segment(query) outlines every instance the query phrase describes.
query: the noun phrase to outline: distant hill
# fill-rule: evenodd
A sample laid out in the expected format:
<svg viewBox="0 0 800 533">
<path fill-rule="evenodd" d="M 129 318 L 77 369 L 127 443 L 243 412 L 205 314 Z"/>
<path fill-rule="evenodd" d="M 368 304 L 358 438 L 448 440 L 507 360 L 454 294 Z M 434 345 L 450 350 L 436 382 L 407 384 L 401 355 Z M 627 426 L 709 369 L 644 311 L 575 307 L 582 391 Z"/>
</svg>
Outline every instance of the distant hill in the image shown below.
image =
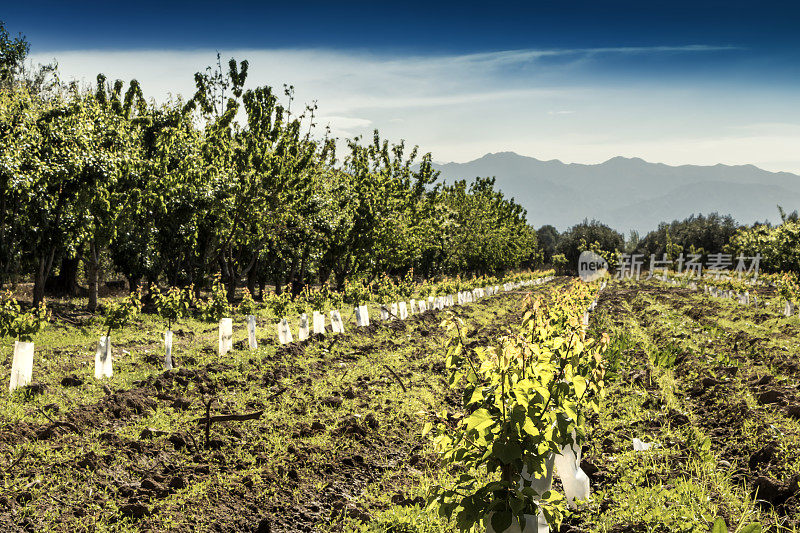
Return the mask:
<svg viewBox="0 0 800 533">
<path fill-rule="evenodd" d="M 488 154 L 471 162 L 435 164 L 444 181 L 449 183 L 458 179 L 472 180 L 475 176 L 495 176 L 500 189 L 527 209 L 529 222 L 533 225 L 551 224 L 561 231 L 587 218 L 596 219 L 625 233 L 632 229 L 644 233 L 655 228 L 659 222 L 685 218 L 693 214 L 707 214 L 714 211 L 731 215 L 740 223 L 770 220 L 774 223 L 778 218 L 777 204 L 790 211 L 800 207 L 800 176 L 784 172 L 769 172 L 751 165 L 675 166 L 647 162 L 638 158 L 616 157 L 598 165 L 566 164 L 558 160 L 544 161 L 510 152 Z"/>
</svg>

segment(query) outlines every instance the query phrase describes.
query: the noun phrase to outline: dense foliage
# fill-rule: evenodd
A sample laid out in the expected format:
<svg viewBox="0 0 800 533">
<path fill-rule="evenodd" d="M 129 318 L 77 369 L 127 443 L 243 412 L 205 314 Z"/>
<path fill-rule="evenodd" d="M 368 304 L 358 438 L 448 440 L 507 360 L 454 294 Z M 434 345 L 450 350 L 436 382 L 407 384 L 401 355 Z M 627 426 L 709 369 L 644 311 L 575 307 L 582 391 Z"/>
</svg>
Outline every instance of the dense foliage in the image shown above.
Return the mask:
<svg viewBox="0 0 800 533">
<path fill-rule="evenodd" d="M 438 423 L 425 425 L 424 433 L 434 430 L 436 447 L 445 463 L 457 463 L 463 470 L 454 486 L 440 486 L 433 489 L 429 502 L 439 505 L 441 515 L 454 518 L 459 529 L 465 532 L 489 516 L 496 531 L 505 531 L 516 517 L 522 524 L 525 515 L 534 516 L 541 510 L 551 525 L 558 526 L 565 507 L 563 498 L 557 492 L 547 489 L 542 493 L 519 482 L 525 471 L 546 478 L 547 459 L 567 445 L 583 443 L 586 410 L 597 410 L 604 391 L 604 372 L 602 357 L 608 343 L 607 335 L 598 340 L 587 337 L 581 318 L 598 289 L 577 281 L 568 291 L 555 288 L 532 300 L 518 329 L 501 338 L 497 345 L 469 349 L 464 341 L 463 323 L 456 318 L 445 322 L 452 333 L 446 360 L 452 386 L 463 390 L 464 417 L 453 419 L 446 411 L 440 414 Z"/>
<path fill-rule="evenodd" d="M 591 250 L 602 256 L 613 266 L 618 255 L 624 248 L 625 240 L 622 234 L 595 220 L 585 221 L 572 227 L 560 235 L 555 250 L 557 254 L 563 256 L 560 260 L 565 260 L 566 268 L 570 271 L 576 271 L 580 253 L 587 250 Z"/>
<path fill-rule="evenodd" d="M 742 228 L 733 235 L 727 248 L 729 252 L 736 255 L 741 254 L 752 256 L 759 252 L 762 256 L 761 269 L 770 272 L 780 272 L 785 271 L 800 274 L 800 221 L 788 219 L 781 224 L 775 227 L 759 223 L 749 228 Z"/>
<path fill-rule="evenodd" d="M 702 215 L 692 216 L 680 221 L 676 220 L 670 223 L 661 223 L 657 229 L 649 233 L 638 243 L 635 252 L 643 254 L 648 257 L 652 254 L 661 257 L 665 254 L 674 259 L 681 253 L 695 253 L 699 254 L 720 253 L 739 227 L 731 216 L 722 216 L 715 212 L 707 216 Z"/>
</svg>

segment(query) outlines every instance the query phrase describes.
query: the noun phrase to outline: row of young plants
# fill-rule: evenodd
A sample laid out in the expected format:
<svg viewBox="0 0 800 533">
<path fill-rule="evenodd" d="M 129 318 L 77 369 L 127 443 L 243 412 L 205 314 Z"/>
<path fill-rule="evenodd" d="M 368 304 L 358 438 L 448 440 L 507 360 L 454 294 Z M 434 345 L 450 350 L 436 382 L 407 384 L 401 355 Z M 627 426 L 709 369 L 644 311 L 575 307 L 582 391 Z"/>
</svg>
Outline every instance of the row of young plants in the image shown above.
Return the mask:
<svg viewBox="0 0 800 533">
<path fill-rule="evenodd" d="M 757 304 L 758 300 L 755 295 L 751 298 L 750 291 L 757 281 L 725 276 L 717 277 L 713 275 L 707 275 L 699 277 L 690 277 L 685 274 L 668 271 L 659 276 L 655 274 L 654 278 L 673 286 L 677 286 L 695 291 L 702 289 L 704 293 L 721 298 L 735 299 L 743 305 Z"/>
<path fill-rule="evenodd" d="M 773 282 L 778 292 L 784 303 L 784 312 L 787 317 L 792 315 L 793 309 L 797 307 L 800 300 L 800 280 L 796 274 L 792 273 L 782 273 L 776 276 Z"/>
<path fill-rule="evenodd" d="M 580 469 L 580 449 L 586 438 L 586 411 L 597 411 L 604 393 L 603 354 L 610 340 L 606 334 L 596 338 L 588 337 L 585 316 L 599 292 L 599 285 L 574 281 L 566 289 L 555 287 L 530 297 L 520 324 L 507 332 L 491 345 L 473 347 L 466 343 L 465 323 L 454 316 L 443 322 L 450 334 L 446 347 L 446 362 L 451 386 L 462 391 L 462 412 L 443 411 L 424 427 L 423 435 L 430 433 L 442 462 L 455 476 L 452 482 L 435 487 L 429 495 L 428 506 L 437 507 L 441 516 L 452 519 L 462 532 L 483 524 L 488 532 L 547 531 L 549 526 L 557 528 L 569 509 L 589 496 L 588 478 Z M 562 479 L 564 495 L 554 491 L 551 486 L 554 468 Z"/>
<path fill-rule="evenodd" d="M 553 270 L 514 274 L 499 280 L 493 277 L 481 277 L 466 281 L 456 278 L 436 283 L 426 282 L 415 286 L 410 276 L 397 282 L 384 275 L 371 285 L 346 285 L 344 295 L 339 296 L 338 301 L 353 305 L 353 315 L 357 326 L 370 326 L 370 302 L 377 302 L 381 320 L 406 319 L 410 314 L 421 313 L 431 310 L 440 310 L 450 306 L 470 303 L 477 299 L 495 294 L 501 290 L 501 285 L 490 283 L 503 281 L 502 290 L 509 290 L 534 283 L 541 283 L 551 278 Z M 308 315 L 313 316 L 313 334 L 325 334 L 325 310 L 329 311 L 332 331 L 337 334 L 345 330 L 339 306 L 325 306 L 334 302 L 313 298 L 313 294 L 321 294 L 325 287 L 318 291 L 307 291 L 312 297 L 305 296 L 297 305 L 299 310 L 298 340 L 302 341 L 308 338 L 312 330 L 309 324 Z M 281 345 L 294 341 L 288 316 L 283 316 L 278 325 L 278 337 Z"/>
<path fill-rule="evenodd" d="M 701 287 L 704 292 L 713 296 L 735 299 L 744 305 L 759 304 L 758 298 L 755 294 L 751 295 L 749 291 L 755 287 L 766 286 L 775 288 L 779 297 L 774 303 L 780 306 L 782 305 L 785 316 L 790 317 L 800 301 L 800 281 L 795 273 L 760 273 L 757 279 L 726 276 L 717 277 L 713 275 L 706 275 L 700 278 L 694 278 L 670 271 L 664 273 L 659 279 L 672 284 L 697 290 Z"/>
<path fill-rule="evenodd" d="M 455 287 L 467 288 L 498 279 L 494 278 L 479 278 L 464 282 L 459 279 L 445 281 L 437 284 L 427 283 L 415 286 L 411 275 L 396 282 L 385 276 L 379 280 L 374 294 L 371 284 L 350 284 L 344 292 L 331 291 L 327 284 L 316 290 L 306 290 L 293 302 L 288 291 L 273 296 L 265 303 L 258 305 L 246 289 L 240 304 L 234 307 L 228 303 L 225 287 L 218 279 L 214 283 L 210 295 L 205 298 L 196 298 L 193 287 L 163 289 L 151 285 L 148 296 L 152 302 L 155 313 L 163 320 L 165 350 L 164 367 L 167 371 L 173 367 L 172 350 L 172 330 L 175 325 L 191 315 L 208 322 L 219 322 L 219 354 L 223 355 L 232 349 L 232 315 L 236 313 L 245 317 L 249 335 L 249 348 L 256 348 L 256 314 L 262 307 L 271 310 L 275 318 L 285 316 L 293 309 L 323 310 L 327 308 L 337 309 L 342 302 L 351 301 L 359 302 L 373 298 L 377 292 L 380 302 L 397 294 L 435 294 Z M 11 391 L 31 383 L 34 351 L 33 337 L 49 318 L 44 304 L 25 312 L 15 299 L 6 293 L 0 299 L 0 336 L 15 338 L 14 353 L 9 387 Z M 102 331 L 95 357 L 95 377 L 99 379 L 113 376 L 111 337 L 112 331 L 124 328 L 143 310 L 143 292 L 140 288 L 124 298 L 104 303 L 101 322 Z M 515 274 L 502 279 L 507 283 L 511 280 L 523 281 L 543 278 L 552 272 L 540 272 Z M 338 332 L 343 332 L 342 325 Z"/>
</svg>

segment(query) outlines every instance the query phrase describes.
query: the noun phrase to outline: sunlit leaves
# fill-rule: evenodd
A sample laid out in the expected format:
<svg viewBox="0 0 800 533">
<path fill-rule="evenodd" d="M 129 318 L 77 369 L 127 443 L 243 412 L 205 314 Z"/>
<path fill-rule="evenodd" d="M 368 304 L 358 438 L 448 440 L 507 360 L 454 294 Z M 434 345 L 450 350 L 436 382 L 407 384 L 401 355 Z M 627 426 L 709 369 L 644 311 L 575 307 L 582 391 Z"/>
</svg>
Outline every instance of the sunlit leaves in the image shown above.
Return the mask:
<svg viewBox="0 0 800 533">
<path fill-rule="evenodd" d="M 603 389 L 602 355 L 608 340 L 599 343 L 587 337 L 580 318 L 595 295 L 596 289 L 578 282 L 567 290 L 552 289 L 530 302 L 519 327 L 490 345 L 467 349 L 464 345 L 460 322 L 453 320 L 444 324 L 451 336 L 446 347 L 451 386 L 465 388 L 463 409 L 466 414 L 463 418 L 427 425 L 424 432 L 434 432 L 434 441 L 444 461 L 457 463 L 469 473 L 462 475 L 462 487 L 456 492 L 440 486 L 432 492 L 431 498 L 447 516 L 456 511 L 458 526 L 465 530 L 484 518 L 510 525 L 513 516 L 519 519 L 526 514 L 535 515 L 539 507 L 552 524 L 557 524 L 563 515 L 564 502 L 561 496 L 553 492 L 541 495 L 517 486 L 524 465 L 531 472 L 543 473 L 548 455 L 559 452 L 564 445 L 578 443 L 583 439 L 585 419 L 583 409 L 597 409 Z M 476 484 L 482 470 L 490 481 L 482 487 Z"/>
</svg>

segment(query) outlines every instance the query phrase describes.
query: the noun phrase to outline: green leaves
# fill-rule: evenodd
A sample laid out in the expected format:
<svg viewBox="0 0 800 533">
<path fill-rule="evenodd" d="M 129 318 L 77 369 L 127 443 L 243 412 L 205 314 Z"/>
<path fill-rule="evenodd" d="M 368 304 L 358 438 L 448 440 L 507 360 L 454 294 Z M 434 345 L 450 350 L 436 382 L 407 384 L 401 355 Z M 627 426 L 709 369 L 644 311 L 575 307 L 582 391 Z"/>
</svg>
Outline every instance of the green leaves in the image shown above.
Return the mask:
<svg viewBox="0 0 800 533">
<path fill-rule="evenodd" d="M 8 293 L 5 293 L 0 296 L 0 336 L 4 337 L 7 336 L 23 341 L 30 341 L 32 337 L 40 330 L 42 323 L 46 320 L 47 312 L 44 303 L 26 312 L 22 312 L 20 304 Z"/>
<path fill-rule="evenodd" d="M 227 297 L 225 287 L 217 276 L 212 286 L 211 294 L 206 300 L 196 302 L 198 314 L 202 320 L 210 322 L 218 322 L 220 319 L 229 315 L 231 310 Z"/>
<path fill-rule="evenodd" d="M 562 496 L 552 491 L 539 495 L 529 487 L 518 487 L 523 465 L 531 472 L 543 474 L 548 456 L 568 444 L 581 444 L 585 434 L 583 410 L 598 404 L 603 385 L 602 355 L 606 345 L 605 337 L 600 343 L 586 337 L 580 319 L 589 303 L 594 298 L 596 290 L 578 282 L 564 291 L 559 288 L 547 292 L 542 299 L 532 301 L 520 325 L 493 345 L 467 348 L 463 343 L 462 324 L 455 319 L 443 323 L 450 336 L 446 345 L 446 361 L 452 387 L 466 386 L 463 395 L 464 418 L 444 416 L 437 425 L 425 424 L 424 434 L 433 433 L 435 445 L 444 462 L 455 463 L 464 471 L 455 491 L 445 486 L 433 489 L 434 497 L 446 514 L 458 509 L 457 521 L 461 530 L 467 530 L 481 520 L 489 517 L 494 528 L 501 532 L 515 519 L 527 514 L 535 515 L 539 506 L 551 525 L 558 525 L 567 506 Z M 486 479 L 487 483 L 480 487 L 477 481 Z"/>
<path fill-rule="evenodd" d="M 728 533 L 728 527 L 723 517 L 717 517 L 710 530 L 710 533 Z M 736 530 L 735 533 L 761 533 L 762 527 L 760 523 L 750 523 Z"/>
<path fill-rule="evenodd" d="M 496 420 L 493 418 L 491 413 L 486 409 L 479 409 L 466 418 L 464 422 L 467 430 L 469 431 L 473 430 L 478 432 L 482 432 L 496 423 Z"/>
<path fill-rule="evenodd" d="M 157 286 L 151 286 L 151 293 L 156 310 L 159 317 L 166 321 L 167 330 L 171 330 L 172 325 L 188 315 L 190 305 L 192 298 L 192 287 L 182 290 L 176 287 L 169 288 L 166 292 L 162 292 Z"/>
<path fill-rule="evenodd" d="M 106 336 L 110 336 L 113 329 L 118 329 L 123 327 L 136 317 L 141 310 L 142 305 L 141 300 L 141 291 L 136 291 L 120 301 L 110 302 L 105 306 L 103 319 L 103 323 L 107 330 Z"/>
<path fill-rule="evenodd" d="M 492 443 L 491 448 L 492 455 L 498 459 L 504 464 L 509 465 L 520 459 L 522 455 L 522 448 L 519 442 L 511 440 L 507 440 L 496 440 Z"/>
<path fill-rule="evenodd" d="M 502 511 L 493 513 L 491 520 L 491 524 L 493 528 L 496 532 L 503 532 L 511 526 L 512 522 L 513 515 L 511 510 L 506 511 Z"/>
</svg>

